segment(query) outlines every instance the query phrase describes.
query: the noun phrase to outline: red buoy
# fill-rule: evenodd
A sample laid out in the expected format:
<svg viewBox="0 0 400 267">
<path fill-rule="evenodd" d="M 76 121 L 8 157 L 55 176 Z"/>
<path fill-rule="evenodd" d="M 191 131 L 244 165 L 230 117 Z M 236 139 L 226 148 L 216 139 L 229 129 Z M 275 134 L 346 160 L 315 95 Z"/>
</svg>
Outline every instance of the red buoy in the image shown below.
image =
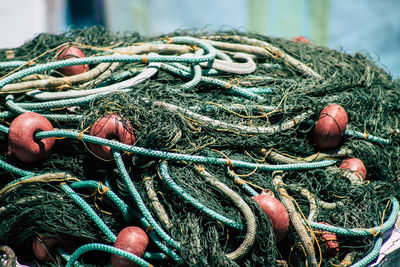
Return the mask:
<svg viewBox="0 0 400 267">
<path fill-rule="evenodd" d="M 329 259 L 337 256 L 337 255 L 339 251 L 339 244 L 337 240 L 337 235 L 334 233 L 326 231 L 321 231 L 317 230 L 316 232 L 316 236 L 319 242 L 324 258 Z M 329 223 L 323 222 L 318 222 L 322 224 L 330 225 Z"/>
<path fill-rule="evenodd" d="M 366 179 L 366 175 L 367 173 L 366 168 L 364 164 L 360 159 L 356 158 L 350 158 L 342 161 L 341 165 L 338 167 L 352 172 L 353 172 L 357 175 L 362 179 L 364 180 Z"/>
<path fill-rule="evenodd" d="M 90 135 L 111 140 L 115 140 L 122 143 L 129 145 L 133 145 L 136 141 L 133 129 L 128 125 L 124 124 L 121 119 L 118 115 L 112 114 L 114 115 L 107 115 L 100 118 L 93 124 L 90 131 Z M 113 159 L 113 155 L 110 147 L 108 146 L 91 143 L 89 145 L 91 151 L 100 158 L 105 160 L 109 160 Z"/>
<path fill-rule="evenodd" d="M 309 44 L 307 45 L 311 44 L 309 40 L 306 37 L 302 36 L 296 36 L 298 37 L 293 37 L 291 40 L 291 41 L 296 42 L 307 44 Z"/>
<path fill-rule="evenodd" d="M 282 240 L 287 236 L 289 224 L 289 220 L 288 211 L 280 201 L 273 196 L 272 190 L 268 192 L 263 192 L 259 195 L 252 197 L 260 206 L 264 212 L 270 219 L 272 223 L 273 230 L 277 241 L 278 242 Z"/>
<path fill-rule="evenodd" d="M 34 137 L 37 132 L 53 130 L 53 127 L 49 120 L 40 114 L 32 112 L 28 112 L 20 115 L 13 120 L 10 126 L 8 136 L 9 142 L 8 153 L 9 155 L 13 154 L 22 161 L 28 163 L 33 163 L 41 160 L 45 158 L 50 154 L 51 150 L 55 143 L 55 138 L 46 138 L 38 140 Z"/>
<path fill-rule="evenodd" d="M 332 149 L 338 146 L 344 134 L 348 121 L 348 117 L 346 112 L 343 107 L 337 104 L 332 104 L 324 108 L 321 112 L 318 120 L 316 124 L 311 133 L 312 140 L 316 145 L 319 149 L 324 150 Z"/>
<path fill-rule="evenodd" d="M 85 55 L 82 50 L 77 47 L 68 45 L 66 45 L 62 47 L 57 51 L 57 60 L 61 60 L 77 58 L 81 58 L 85 57 Z M 57 69 L 59 72 L 66 76 L 70 76 L 80 74 L 85 72 L 89 70 L 89 66 L 90 65 L 87 64 L 83 65 L 78 65 L 68 66 Z"/>
<path fill-rule="evenodd" d="M 127 227 L 120 231 L 114 244 L 114 246 L 121 249 L 129 252 L 139 257 L 142 257 L 148 244 L 149 240 L 146 233 L 139 227 L 131 226 L 132 227 Z M 111 257 L 111 262 L 113 267 L 125 267 L 138 266 L 133 262 L 124 257 L 118 255 L 112 254 Z"/>
<path fill-rule="evenodd" d="M 58 237 L 54 237 L 52 236 L 48 237 L 41 235 L 38 236 L 38 237 L 34 239 L 32 243 L 32 247 L 34 254 L 36 258 L 39 262 L 48 262 L 52 261 L 52 249 L 60 243 L 60 239 Z"/>
</svg>

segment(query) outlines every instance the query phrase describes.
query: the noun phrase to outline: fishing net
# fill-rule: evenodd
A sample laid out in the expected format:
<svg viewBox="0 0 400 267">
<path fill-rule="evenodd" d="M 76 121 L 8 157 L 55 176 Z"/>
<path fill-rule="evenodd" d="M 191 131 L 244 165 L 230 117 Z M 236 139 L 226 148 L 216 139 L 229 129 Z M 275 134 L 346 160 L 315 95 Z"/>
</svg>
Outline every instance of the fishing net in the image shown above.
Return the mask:
<svg viewBox="0 0 400 267">
<path fill-rule="evenodd" d="M 378 61 L 365 53 L 350 53 L 310 44 L 237 31 L 221 32 L 180 31 L 156 37 L 145 37 L 135 33 L 113 34 L 102 28 L 94 28 L 73 30 L 60 35 L 41 34 L 18 48 L 0 50 L 1 140 L 0 242 L 14 251 L 20 263 L 32 266 L 52 266 L 80 264 L 95 266 L 111 266 L 110 255 L 116 236 L 126 226 L 139 226 L 151 239 L 142 258 L 131 258 L 140 265 L 187 266 L 346 266 L 355 263 L 366 266 L 376 258 L 382 238 L 394 225 L 398 212 L 400 165 L 399 141 L 400 85 Z M 35 143 L 44 138 L 57 137 L 49 157 L 28 164 L 9 152 L 8 134 L 10 125 L 18 115 L 26 112 L 35 112 L 47 117 L 55 131 L 35 130 Z M 327 151 L 318 149 L 310 137 L 321 110 L 331 104 L 338 104 L 347 111 L 348 125 L 339 145 Z M 278 242 L 270 218 L 251 197 L 269 189 L 288 211 L 290 222 L 286 237 Z M 79 47 L 87 56 L 69 65 L 89 64 L 89 72 L 65 78 L 56 63 L 58 50 L 64 45 Z M 91 128 L 101 117 L 120 122 L 128 132 L 116 132 L 105 138 L 92 138 Z M 338 168 L 343 159 L 354 157 L 361 159 L 368 171 L 364 181 L 355 173 Z M 93 147 L 95 143 L 112 147 L 110 159 L 95 153 Z M 49 258 L 39 258 L 35 249 L 39 239 Z M 339 245 L 338 253 L 329 256 L 327 249 L 333 243 Z M 336 237 L 326 240 L 320 234 L 324 231 L 336 233 Z M 121 140 L 133 133 L 134 142 L 125 146 Z M 337 228 L 324 228 L 321 221 Z"/>
</svg>

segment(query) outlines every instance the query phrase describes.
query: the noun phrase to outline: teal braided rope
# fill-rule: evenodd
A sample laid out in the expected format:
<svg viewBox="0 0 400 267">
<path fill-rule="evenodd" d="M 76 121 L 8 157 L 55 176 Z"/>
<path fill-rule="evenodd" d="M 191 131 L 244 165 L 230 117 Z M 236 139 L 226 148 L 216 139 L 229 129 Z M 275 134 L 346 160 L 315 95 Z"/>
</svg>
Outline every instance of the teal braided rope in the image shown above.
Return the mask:
<svg viewBox="0 0 400 267">
<path fill-rule="evenodd" d="M 140 266 L 145 267 L 152 266 L 152 265 L 143 259 L 131 253 L 113 246 L 97 243 L 92 243 L 90 244 L 86 244 L 78 248 L 70 257 L 65 267 L 73 267 L 75 263 L 81 255 L 87 252 L 92 251 L 101 251 L 115 254 L 121 256 L 122 256 L 132 261 Z"/>
<path fill-rule="evenodd" d="M 198 85 L 200 83 L 202 76 L 202 71 L 201 66 L 197 64 L 193 66 L 193 77 L 190 81 L 185 83 L 182 85 L 180 86 L 184 89 L 191 89 Z"/>
<path fill-rule="evenodd" d="M 124 218 L 125 222 L 130 222 L 131 214 L 142 221 L 143 217 L 139 216 L 135 211 L 131 209 L 111 190 L 107 190 L 106 193 L 107 197 L 118 207 L 122 214 Z M 75 182 L 69 185 L 72 189 L 91 188 L 95 189 L 104 190 L 103 185 L 98 182 L 94 181 L 83 181 L 79 182 Z M 142 257 L 146 259 L 157 260 L 163 260 L 168 259 L 166 255 L 162 253 L 149 252 L 145 252 Z M 65 258 L 70 256 L 63 251 L 64 254 L 61 253 L 61 250 L 59 250 L 60 254 Z M 158 242 L 162 244 L 157 238 Z M 145 226 L 148 227 L 148 224 Z"/>
<path fill-rule="evenodd" d="M 276 106 L 252 105 L 247 105 L 245 106 L 241 104 L 220 105 L 216 105 L 209 104 L 205 105 L 194 105 L 187 108 L 190 110 L 196 112 L 202 111 L 207 112 L 216 112 L 222 109 L 227 109 L 231 111 L 240 112 L 252 110 L 251 111 L 265 112 L 269 112 L 274 110 L 278 107 Z"/>
<path fill-rule="evenodd" d="M 215 48 L 207 42 L 203 41 L 203 40 L 191 37 L 185 36 L 180 36 L 182 37 L 176 36 L 178 37 L 172 37 L 171 39 L 172 43 L 183 44 L 188 44 L 195 45 L 199 47 L 205 49 L 203 50 L 209 53 L 205 55 L 199 55 L 201 56 L 191 58 L 189 62 L 181 59 L 185 57 L 179 57 L 180 61 L 176 60 L 172 60 L 176 62 L 180 62 L 193 63 L 198 64 L 202 62 L 207 62 L 211 61 L 215 58 L 217 53 Z M 171 60 L 167 62 L 172 62 Z M 202 59 L 201 61 L 198 59 Z M 193 60 L 196 59 L 198 60 Z"/>
<path fill-rule="evenodd" d="M 49 101 L 45 102 L 33 103 L 14 103 L 22 108 L 30 110 L 38 110 L 55 108 L 68 106 L 79 105 L 87 103 L 99 97 L 104 96 L 99 94 L 100 95 L 94 95 L 88 96 L 72 99 L 68 99 Z M 251 105 L 247 107 L 253 111 L 257 111 L 260 110 L 266 112 L 276 109 L 276 106 Z M 203 107 L 196 105 L 198 106 L 189 107 L 189 109 L 193 111 L 200 110 L 209 111 L 218 110 L 218 106 L 212 105 L 207 105 Z M 235 111 L 243 111 L 243 105 L 228 105 L 223 107 Z M 5 111 L 1 118 L 10 117 L 12 113 Z"/>
<path fill-rule="evenodd" d="M 250 99 L 260 100 L 264 100 L 264 98 L 258 95 L 248 91 L 245 89 L 234 85 L 232 86 L 227 82 L 214 78 L 213 78 L 202 76 L 201 81 L 205 83 L 215 85 L 221 88 L 224 88 L 230 92 L 231 92 L 237 95 Z M 190 73 L 180 68 L 178 68 L 168 64 L 163 64 L 162 63 L 161 68 L 171 72 L 179 76 L 184 77 L 190 76 Z"/>
<path fill-rule="evenodd" d="M 100 192 L 105 192 L 106 196 L 115 204 L 120 211 L 126 223 L 130 222 L 132 218 L 128 205 L 125 204 L 112 190 L 106 187 L 101 183 L 96 181 L 91 180 L 89 181 L 83 181 L 71 183 L 69 186 L 73 189 L 91 188 L 92 189 L 98 190 Z"/>
<path fill-rule="evenodd" d="M 70 260 L 71 256 L 72 255 L 70 255 L 60 247 L 58 247 L 57 250 L 58 252 L 65 260 L 66 261 L 68 262 Z M 83 265 L 79 264 L 81 263 L 75 262 L 74 265 L 76 267 L 83 267 Z"/>
<path fill-rule="evenodd" d="M 379 143 L 377 144 L 387 145 L 391 144 L 391 140 L 390 139 L 386 139 L 379 137 L 363 133 L 358 131 L 350 130 L 346 130 L 345 132 L 345 136 L 350 137 L 352 137 L 365 140 L 374 143 Z"/>
<path fill-rule="evenodd" d="M 113 154 L 120 174 L 124 181 L 131 196 L 135 202 L 142 214 L 147 220 L 156 233 L 164 240 L 170 245 L 176 249 L 180 250 L 180 244 L 167 234 L 159 225 L 155 220 L 147 208 L 140 195 L 128 174 L 123 162 L 120 154 L 118 151 L 114 151 Z"/>
<path fill-rule="evenodd" d="M 151 252 L 152 253 L 148 252 L 145 252 L 143 256 L 144 259 L 153 260 L 166 260 L 168 259 L 167 255 L 163 253 Z"/>
<path fill-rule="evenodd" d="M 40 114 L 50 120 L 65 121 L 70 122 L 77 121 L 81 121 L 84 117 L 81 115 L 58 114 L 57 114 Z M 9 94 L 6 98 L 6 105 L 9 109 L 18 114 L 22 114 L 28 112 L 32 112 L 29 110 L 25 110 L 27 109 L 22 108 L 13 101 L 13 96 Z"/>
<path fill-rule="evenodd" d="M 188 82 L 187 82 L 180 86 L 184 89 L 191 89 L 198 85 L 200 83 L 202 75 L 202 69 L 200 65 L 198 64 L 194 64 L 191 69 L 190 71 L 194 73 L 191 73 L 192 78 L 193 79 Z M 197 50 L 195 53 L 196 56 L 201 56 L 204 52 L 204 51 L 200 49 L 201 50 Z"/>
<path fill-rule="evenodd" d="M 29 111 L 21 107 L 20 107 L 13 102 L 14 98 L 14 96 L 12 95 L 7 95 L 5 99 L 6 101 L 6 103 L 5 103 L 8 108 L 15 113 L 20 114 L 24 113 L 29 112 Z"/>
<path fill-rule="evenodd" d="M 250 186 L 242 179 L 231 171 L 229 170 L 227 170 L 227 174 L 234 180 L 234 183 L 239 185 L 245 192 L 251 196 L 255 196 L 260 195 Z"/>
<path fill-rule="evenodd" d="M 111 190 L 107 190 L 106 194 L 109 198 L 117 207 L 121 212 L 124 218 L 125 222 L 131 222 L 131 215 L 138 219 L 144 228 L 146 229 L 150 228 L 150 225 L 146 219 L 141 215 L 131 208 Z M 153 242 L 163 251 L 166 255 L 161 253 L 152 253 L 146 252 L 142 257 L 149 259 L 155 259 L 157 260 L 166 259 L 167 255 L 177 262 L 182 262 L 182 259 L 174 252 L 169 248 L 163 244 L 154 231 L 149 231 L 148 233 Z M 87 188 L 87 187 L 102 190 L 104 189 L 102 185 L 95 181 L 82 181 L 80 182 L 75 182 L 70 184 L 70 187 L 74 189 Z"/>
<path fill-rule="evenodd" d="M 262 64 L 264 66 L 262 67 L 269 68 L 278 69 L 282 69 L 282 66 L 278 64 L 266 63 Z"/>
<path fill-rule="evenodd" d="M 27 63 L 27 61 L 11 61 L 7 62 L 0 62 L 0 69 L 3 68 L 14 68 L 19 67 Z"/>
<path fill-rule="evenodd" d="M 347 229 L 339 227 L 322 224 L 310 221 L 307 222 L 311 227 L 317 229 L 330 232 L 335 233 L 339 235 L 350 236 L 372 236 L 376 235 L 376 233 L 380 232 L 384 232 L 392 228 L 396 221 L 399 213 L 399 203 L 395 197 L 392 197 L 392 211 L 389 217 L 383 225 L 370 228 L 366 229 Z"/>
<path fill-rule="evenodd" d="M 265 100 L 265 98 L 261 96 L 251 92 L 244 88 L 234 85 L 232 85 L 228 82 L 223 81 L 215 78 L 207 77 L 202 77 L 202 82 L 209 84 L 215 85 L 221 88 L 224 88 L 228 90 L 237 95 L 239 95 L 249 99 L 253 99 L 259 101 Z"/>
<path fill-rule="evenodd" d="M 6 134 L 10 133 L 9 132 L 9 128 L 1 124 L 0 125 L 0 131 Z"/>
<path fill-rule="evenodd" d="M 380 235 L 375 242 L 374 246 L 370 253 L 367 254 L 364 258 L 350 266 L 351 267 L 363 267 L 368 265 L 375 259 L 379 256 L 379 253 L 382 246 L 383 240 L 383 239 Z"/>
<path fill-rule="evenodd" d="M 115 242 L 115 241 L 117 237 L 102 220 L 96 213 L 89 205 L 89 204 L 76 193 L 66 184 L 62 184 L 61 187 L 84 211 L 88 214 L 90 218 L 110 240 L 111 242 Z"/>
<path fill-rule="evenodd" d="M 274 92 L 272 88 L 247 88 L 244 90 L 246 90 L 252 93 L 257 94 L 266 94 Z"/>
<path fill-rule="evenodd" d="M 29 176 L 29 177 L 35 174 L 35 173 L 21 169 L 10 164 L 0 159 L 0 168 L 5 170 L 11 173 L 13 173 L 22 176 Z"/>
<path fill-rule="evenodd" d="M 101 56 L 78 58 L 69 59 L 51 62 L 31 67 L 12 74 L 0 80 L 0 88 L 14 81 L 35 73 L 39 73 L 68 66 L 87 64 L 94 64 L 106 62 L 176 62 L 197 63 L 210 61 L 214 59 L 216 54 L 216 49 L 204 41 L 191 37 L 172 37 L 171 39 L 173 43 L 179 43 L 197 45 L 209 53 L 202 56 L 194 57 L 171 56 L 153 55 L 151 56 L 115 54 L 106 56 Z"/>
<path fill-rule="evenodd" d="M 181 76 L 187 76 L 190 74 L 187 74 L 191 71 L 190 67 L 188 67 L 180 63 L 170 63 L 170 66 L 172 66 L 183 71 Z M 208 76 L 221 75 L 222 73 L 223 72 L 213 69 L 201 69 L 202 75 Z"/>
<path fill-rule="evenodd" d="M 2 111 L 4 112 L 0 112 L 0 119 L 8 118 L 13 116 L 15 114 L 9 111 Z"/>
<path fill-rule="evenodd" d="M 235 221 L 220 214 L 209 208 L 192 196 L 184 191 L 181 187 L 174 182 L 172 177 L 170 176 L 167 164 L 163 161 L 160 166 L 160 173 L 163 180 L 169 187 L 172 190 L 178 195 L 184 199 L 190 204 L 202 212 L 206 214 L 210 217 L 218 221 L 227 226 L 237 229 L 242 230 L 246 227 L 241 223 Z"/>
<path fill-rule="evenodd" d="M 85 104 L 99 97 L 103 97 L 105 95 L 103 94 L 98 94 L 94 95 L 91 95 L 83 97 L 75 98 L 71 99 L 67 99 L 50 101 L 34 103 L 16 103 L 19 107 L 24 108 L 30 110 L 36 110 L 47 109 L 63 107 L 68 106 L 78 105 Z"/>
<path fill-rule="evenodd" d="M 123 80 L 139 73 L 143 70 L 141 69 L 132 69 L 130 70 L 126 70 L 112 76 L 99 85 L 99 87 L 105 86 L 114 83 L 119 82 Z"/>
<path fill-rule="evenodd" d="M 337 160 L 326 160 L 317 162 L 273 165 L 252 163 L 238 160 L 230 160 L 225 158 L 207 157 L 206 156 L 190 155 L 178 153 L 155 150 L 134 146 L 130 146 L 119 142 L 79 133 L 78 131 L 66 130 L 54 130 L 52 131 L 45 131 L 36 133 L 35 138 L 62 137 L 71 138 L 87 142 L 91 142 L 97 144 L 108 146 L 114 149 L 130 152 L 137 154 L 142 155 L 164 159 L 177 160 L 177 161 L 181 160 L 191 162 L 221 166 L 227 166 L 227 165 L 244 168 L 251 169 L 257 168 L 264 171 L 289 170 L 306 170 L 326 167 L 335 164 Z"/>
</svg>

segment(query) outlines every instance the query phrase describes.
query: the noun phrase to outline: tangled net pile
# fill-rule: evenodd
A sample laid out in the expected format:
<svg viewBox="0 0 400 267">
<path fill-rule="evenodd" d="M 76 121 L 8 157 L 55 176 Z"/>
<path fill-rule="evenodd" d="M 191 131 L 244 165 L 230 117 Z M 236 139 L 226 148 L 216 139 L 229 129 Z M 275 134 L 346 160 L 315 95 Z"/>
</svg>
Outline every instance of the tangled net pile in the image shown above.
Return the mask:
<svg viewBox="0 0 400 267">
<path fill-rule="evenodd" d="M 382 234 L 394 226 L 399 210 L 400 144 L 399 140 L 400 84 L 368 57 L 360 53 L 350 54 L 310 44 L 240 32 L 178 32 L 152 38 L 143 37 L 136 33 L 114 35 L 101 28 L 70 31 L 61 35 L 42 34 L 17 49 L 0 51 L 1 142 L 0 241 L 18 256 L 18 261 L 31 266 L 46 265 L 51 266 L 80 264 L 98 266 L 110 265 L 110 253 L 123 255 L 141 266 L 174 266 L 178 265 L 213 266 L 330 266 L 365 266 L 374 260 L 382 242 Z M 13 155 L 7 155 L 9 125 L 19 115 L 28 112 L 40 113 L 50 121 L 55 130 L 35 132 L 35 141 L 56 136 L 56 142 L 49 156 L 36 163 L 25 163 Z M 319 151 L 310 138 L 310 133 L 322 109 L 329 104 L 339 104 L 346 110 L 349 122 L 339 147 L 329 151 Z M 287 238 L 277 243 L 270 220 L 252 197 L 269 188 L 288 210 L 290 222 Z M 133 129 L 135 140 L 133 145 L 124 144 L 116 135 L 106 139 L 89 135 L 90 128 L 100 117 L 117 115 L 125 126 Z M 142 258 L 113 247 L 119 232 L 127 226 L 138 226 L 148 234 L 150 241 Z M 338 168 L 342 159 L 356 157 L 364 161 L 368 177 L 363 181 L 350 172 Z M 77 46 L 85 52 L 86 57 L 59 61 L 55 59 L 57 49 L 66 44 Z M 43 243 L 46 238 L 56 240 L 57 245 L 47 245 L 49 260 L 43 263 L 35 257 L 32 245 L 38 240 Z M 332 257 L 325 256 L 328 241 L 320 239 L 321 230 L 336 233 L 340 252 Z M 62 67 L 89 63 L 90 71 L 75 76 L 63 77 L 58 70 Z M 107 145 L 113 150 L 111 159 L 101 158 L 92 151 L 93 144 Z"/>
</svg>

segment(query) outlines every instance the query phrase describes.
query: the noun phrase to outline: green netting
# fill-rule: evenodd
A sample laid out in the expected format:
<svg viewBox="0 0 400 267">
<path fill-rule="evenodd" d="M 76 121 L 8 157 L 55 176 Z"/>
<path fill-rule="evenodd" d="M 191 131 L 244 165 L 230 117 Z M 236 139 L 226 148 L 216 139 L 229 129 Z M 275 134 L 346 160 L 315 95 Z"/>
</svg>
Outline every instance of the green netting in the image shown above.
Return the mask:
<svg viewBox="0 0 400 267">
<path fill-rule="evenodd" d="M 393 197 L 399 199 L 398 180 L 400 176 L 399 115 L 400 83 L 368 55 L 360 53 L 349 54 L 342 51 L 244 32 L 212 32 L 180 31 L 161 36 L 143 37 L 136 33 L 112 34 L 101 28 L 74 30 L 60 35 L 42 34 L 12 51 L 0 50 L 0 83 L 17 73 L 18 79 L 0 89 L 2 132 L 0 136 L 1 159 L 0 224 L 0 242 L 14 250 L 20 262 L 32 265 L 66 265 L 67 254 L 84 253 L 77 261 L 86 265 L 111 265 L 107 246 L 87 244 L 96 243 L 114 245 L 109 230 L 115 235 L 126 226 L 136 225 L 147 231 L 151 240 L 143 257 L 149 264 L 165 266 L 269 266 L 287 263 L 294 266 L 315 265 L 307 256 L 312 248 L 317 262 L 324 266 L 336 265 L 350 257 L 354 263 L 363 259 L 375 246 L 375 236 L 357 237 L 338 235 L 339 253 L 330 259 L 320 255 L 316 242 L 308 249 L 296 224 L 304 225 L 311 241 L 314 231 L 303 222 L 315 211 L 311 220 L 349 229 L 378 227 L 388 219 L 394 206 Z M 134 147 L 158 151 L 225 159 L 225 163 L 202 164 L 207 171 L 238 194 L 256 217 L 256 237 L 249 251 L 238 259 L 232 260 L 228 255 L 239 247 L 248 233 L 215 220 L 183 199 L 161 178 L 159 154 L 122 152 L 124 167 L 149 212 L 146 216 L 132 197 L 113 159 L 106 163 L 90 151 L 89 142 L 71 138 L 58 138 L 50 156 L 41 162 L 27 165 L 8 153 L 7 127 L 22 110 L 34 111 L 48 117 L 55 128 L 85 134 L 97 119 L 107 114 L 118 114 L 125 125 L 133 128 L 136 139 Z M 41 86 L 27 86 L 16 91 L 6 89 L 24 82 L 63 78 L 57 70 L 44 68 L 42 72 L 23 77 L 31 68 L 55 61 L 56 47 L 68 42 L 79 45 L 88 57 L 100 56 L 97 62 L 110 61 L 110 55 L 116 52 L 112 61 L 121 63 L 109 66 L 88 80 Z M 166 156 L 170 176 L 182 190 L 210 209 L 242 225 L 247 225 L 243 214 L 222 191 L 209 183 L 198 173 L 196 159 L 182 161 Z M 310 132 L 323 107 L 334 102 L 345 108 L 349 119 L 348 130 L 339 147 L 327 156 L 319 151 L 310 140 Z M 278 199 L 291 201 L 304 220 L 291 221 L 287 237 L 277 245 L 270 221 L 243 187 L 243 181 L 259 194 L 264 189 L 271 189 Z M 33 254 L 32 245 L 39 235 L 71 240 L 72 246 L 62 244 L 49 248 L 54 261 L 45 263 L 37 261 Z M 350 157 L 360 157 L 367 169 L 367 182 L 353 184 L 344 173 L 337 170 L 341 160 Z M 93 181 L 98 187 L 74 187 L 75 180 L 16 180 L 30 172 L 34 175 L 63 172 L 84 181 Z M 276 173 L 260 170 L 256 164 L 306 163 L 307 167 L 285 170 L 280 184 Z M 114 85 L 113 90 L 101 94 L 81 97 L 61 94 L 68 91 L 82 92 Z M 201 64 L 201 76 L 197 57 L 215 53 L 217 58 Z M 87 203 L 86 209 L 70 196 L 67 185 Z M 324 159 L 335 160 L 334 166 L 317 168 L 313 164 Z M 316 212 L 301 189 L 305 189 L 313 195 L 318 208 Z M 130 46 L 141 56 L 135 58 L 119 51 Z M 253 163 L 254 169 L 235 166 L 231 160 Z M 141 74 L 133 85 L 119 84 Z M 153 218 L 162 231 L 155 230 L 149 216 Z M 92 210 L 100 217 L 92 218 L 88 209 Z M 20 65 L 34 58 L 34 64 Z M 101 222 L 109 229 L 100 231 Z M 159 205 L 155 204 L 152 194 L 157 196 Z M 253 60 L 255 71 L 248 71 Z M 174 248 L 168 237 L 179 245 Z M 239 52 L 248 54 L 235 59 Z M 318 241 L 324 253 L 323 241 Z M 100 65 L 92 63 L 91 70 Z M 227 173 L 233 171 L 237 179 Z M 116 203 L 113 195 L 121 198 Z M 80 64 L 79 59 L 70 64 Z"/>
</svg>

